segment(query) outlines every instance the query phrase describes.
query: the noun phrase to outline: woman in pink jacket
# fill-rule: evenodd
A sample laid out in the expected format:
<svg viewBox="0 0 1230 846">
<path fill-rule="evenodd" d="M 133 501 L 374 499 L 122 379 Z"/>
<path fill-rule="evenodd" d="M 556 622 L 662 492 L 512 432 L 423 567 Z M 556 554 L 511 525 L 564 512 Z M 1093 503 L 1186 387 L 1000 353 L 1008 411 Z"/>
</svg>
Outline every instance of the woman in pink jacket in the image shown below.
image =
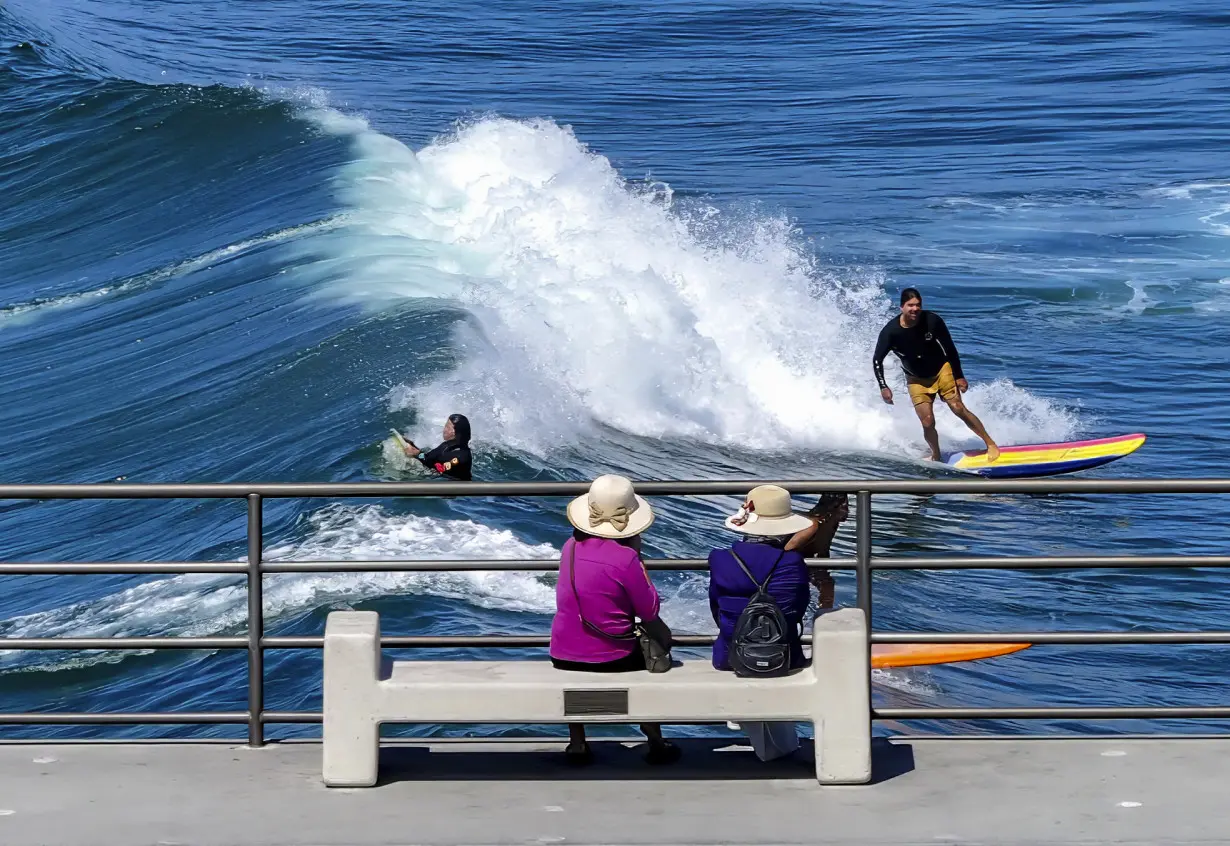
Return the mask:
<svg viewBox="0 0 1230 846">
<path fill-rule="evenodd" d="M 576 531 L 563 547 L 556 593 L 557 610 L 552 623 L 550 653 L 553 666 L 564 670 L 590 672 L 645 671 L 644 658 L 633 633 L 636 620 L 660 643 L 670 646 L 670 630 L 659 617 L 660 599 L 640 558 L 640 535 L 653 523 L 654 515 L 648 503 L 634 492 L 632 482 L 623 476 L 607 475 L 595 479 L 588 493 L 570 502 L 566 515 Z M 640 725 L 649 742 L 648 763 L 670 764 L 680 757 L 680 749 L 663 738 L 658 724 Z M 580 766 L 591 763 L 594 755 L 587 742 L 584 724 L 570 724 L 570 742 L 566 752 L 569 763 Z"/>
</svg>

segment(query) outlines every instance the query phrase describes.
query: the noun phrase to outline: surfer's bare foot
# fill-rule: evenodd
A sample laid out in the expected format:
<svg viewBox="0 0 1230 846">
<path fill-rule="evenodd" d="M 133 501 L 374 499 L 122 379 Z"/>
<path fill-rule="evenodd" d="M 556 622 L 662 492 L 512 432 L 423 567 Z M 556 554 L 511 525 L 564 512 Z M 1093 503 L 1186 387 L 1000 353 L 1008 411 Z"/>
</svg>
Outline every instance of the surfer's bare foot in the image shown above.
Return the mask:
<svg viewBox="0 0 1230 846">
<path fill-rule="evenodd" d="M 993 442 L 989 442 L 987 445 L 986 456 L 988 462 L 993 462 L 997 460 L 1000 455 L 1000 451 L 997 445 Z"/>
</svg>

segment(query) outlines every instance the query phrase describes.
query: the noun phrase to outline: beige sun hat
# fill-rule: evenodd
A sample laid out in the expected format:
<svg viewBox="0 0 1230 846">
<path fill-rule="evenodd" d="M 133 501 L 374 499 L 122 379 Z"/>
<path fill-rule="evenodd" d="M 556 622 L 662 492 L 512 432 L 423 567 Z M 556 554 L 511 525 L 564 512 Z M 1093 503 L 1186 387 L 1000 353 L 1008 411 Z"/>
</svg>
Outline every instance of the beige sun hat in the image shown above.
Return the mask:
<svg viewBox="0 0 1230 846">
<path fill-rule="evenodd" d="M 635 494 L 632 481 L 620 475 L 602 475 L 593 481 L 587 494 L 578 497 L 568 504 L 566 513 L 570 523 L 583 532 L 599 537 L 615 539 L 632 537 L 645 531 L 654 522 L 654 513 L 646 500 Z"/>
<path fill-rule="evenodd" d="M 762 485 L 751 490 L 739 511 L 725 521 L 725 526 L 729 529 L 749 535 L 766 536 L 778 536 L 791 535 L 811 526 L 813 521 L 792 511 L 790 494 L 786 489 L 775 485 Z"/>
</svg>

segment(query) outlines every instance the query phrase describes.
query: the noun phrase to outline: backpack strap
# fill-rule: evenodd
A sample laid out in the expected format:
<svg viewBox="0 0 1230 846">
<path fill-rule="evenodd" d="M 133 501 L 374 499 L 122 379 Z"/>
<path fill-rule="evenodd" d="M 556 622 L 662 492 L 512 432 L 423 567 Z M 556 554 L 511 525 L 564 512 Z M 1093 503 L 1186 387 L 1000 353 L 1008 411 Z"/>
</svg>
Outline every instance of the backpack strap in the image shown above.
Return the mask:
<svg viewBox="0 0 1230 846">
<path fill-rule="evenodd" d="M 569 576 L 572 589 L 577 606 L 578 617 L 584 628 L 602 637 L 615 640 L 636 640 L 635 626 L 623 635 L 615 635 L 604 631 L 586 619 L 581 609 L 580 597 L 575 584 L 575 551 L 576 541 L 574 540 L 570 549 L 569 566 Z"/>
<path fill-rule="evenodd" d="M 737 553 L 732 546 L 730 552 L 739 566 L 756 588 L 758 592 L 764 592 L 776 568 L 784 556 L 784 551 L 780 552 L 763 583 L 757 581 L 741 558 Z"/>
</svg>

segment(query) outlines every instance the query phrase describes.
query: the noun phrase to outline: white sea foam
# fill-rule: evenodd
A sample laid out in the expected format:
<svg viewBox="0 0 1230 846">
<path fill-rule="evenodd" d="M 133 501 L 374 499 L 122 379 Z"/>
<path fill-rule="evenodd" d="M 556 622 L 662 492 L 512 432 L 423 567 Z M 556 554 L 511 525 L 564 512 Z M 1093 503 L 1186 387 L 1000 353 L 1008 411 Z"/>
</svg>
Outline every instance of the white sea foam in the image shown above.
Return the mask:
<svg viewBox="0 0 1230 846">
<path fill-rule="evenodd" d="M 413 406 L 431 424 L 457 408 L 466 407 L 484 438 L 540 454 L 581 440 L 601 425 L 645 437 L 666 436 L 756 448 L 809 447 L 911 451 L 920 443 L 918 424 L 907 402 L 884 406 L 871 374 L 870 358 L 877 332 L 893 311 L 877 271 L 836 272 L 821 266 L 805 236 L 781 215 L 726 212 L 705 202 L 677 203 L 668 185 L 630 183 L 567 128 L 544 120 L 479 119 L 417 152 L 356 118 L 315 106 L 307 111 L 323 130 L 351 137 L 356 158 L 338 174 L 338 192 L 348 209 L 348 223 L 331 238 L 328 295 L 379 306 L 421 298 L 460 307 L 469 317 L 455 328 L 462 364 L 432 381 L 399 386 L 389 394 L 393 408 Z M 978 384 L 969 401 L 996 433 L 1057 440 L 1073 432 L 1069 414 L 1006 381 Z M 952 440 L 974 442 L 962 423 L 941 413 L 941 432 Z"/>
<path fill-rule="evenodd" d="M 246 618 L 246 590 L 242 579 L 231 576 L 182 575 L 142 583 L 105 597 L 0 621 L 0 635 L 5 637 L 112 636 L 209 636 L 243 628 Z M 524 543 L 507 530 L 494 529 L 466 520 L 445 520 L 422 516 L 391 514 L 378 506 L 356 507 L 335 506 L 312 514 L 304 540 L 266 550 L 266 560 L 369 560 L 394 558 L 424 560 L 556 558 L 558 551 L 549 545 Z M 268 621 L 317 608 L 348 607 L 371 598 L 400 595 L 426 595 L 459 600 L 481 608 L 551 614 L 555 608 L 553 583 L 535 574 L 497 571 L 454 573 L 364 573 L 276 574 L 265 577 L 264 608 Z M 0 670 L 59 669 L 120 660 L 134 652 L 82 653 L 49 666 L 43 653 L 0 653 Z"/>
</svg>

